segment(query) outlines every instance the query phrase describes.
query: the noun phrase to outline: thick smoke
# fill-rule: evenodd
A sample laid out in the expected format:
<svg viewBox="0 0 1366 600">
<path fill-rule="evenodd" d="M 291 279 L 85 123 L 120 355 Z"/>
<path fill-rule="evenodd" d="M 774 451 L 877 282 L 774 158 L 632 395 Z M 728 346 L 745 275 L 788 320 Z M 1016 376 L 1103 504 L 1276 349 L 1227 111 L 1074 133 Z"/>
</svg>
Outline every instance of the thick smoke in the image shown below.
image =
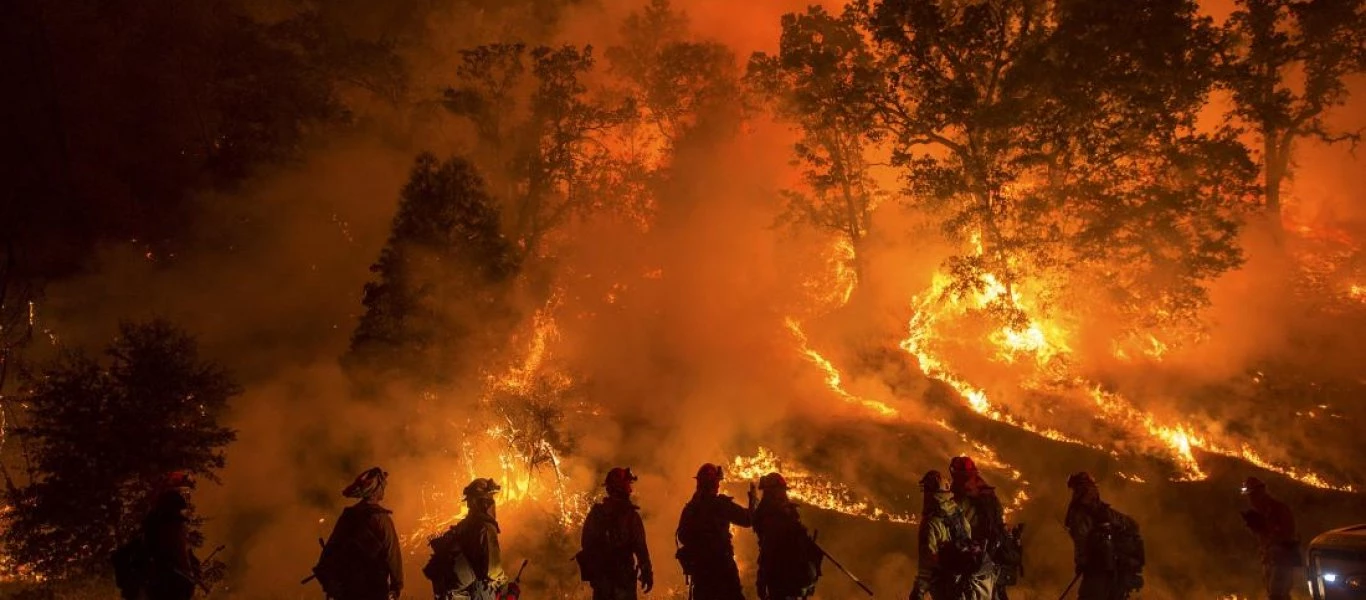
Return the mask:
<svg viewBox="0 0 1366 600">
<path fill-rule="evenodd" d="M 569 230 L 553 277 L 562 284 L 552 358 L 582 382 L 595 413 L 576 423 L 577 449 L 562 466 L 569 491 L 592 493 L 607 467 L 630 464 L 642 477 L 637 487 L 662 591 L 683 585 L 670 540 L 698 464 L 752 454 L 762 445 L 892 511 L 919 512 L 915 481 L 929 468 L 945 469 L 950 455 L 979 452 L 940 421 L 996 449 L 1006 466 L 987 466 L 986 475 L 1005 499 L 1024 490 L 1031 498 L 1012 519 L 1028 522 L 1026 598 L 1059 592 L 1071 575 L 1070 544 L 1061 526 L 1069 471 L 1097 472 L 1107 499 L 1142 523 L 1150 553 L 1147 598 L 1194 598 L 1250 588 L 1252 558 L 1237 516 L 1236 482 L 1250 467 L 1232 459 L 1200 454 L 1209 481 L 1168 484 L 1169 465 L 1056 442 L 972 416 L 955 390 L 919 375 L 914 359 L 897 349 L 919 295 L 949 250 L 933 231 L 892 201 L 879 208 L 865 281 L 845 309 L 816 311 L 805 284 L 829 279 L 826 238 L 776 227 L 779 191 L 796 180 L 788 164 L 792 132 L 758 114 L 732 135 L 699 136 L 680 145 L 661 197 L 660 218 L 647 232 L 629 223 L 576 223 Z M 456 50 L 492 40 L 614 44 L 620 20 L 638 4 L 610 1 L 545 12 L 536 1 L 501 10 L 423 9 L 404 38 L 403 55 L 418 101 L 412 106 L 366 101 L 361 125 L 345 134 L 320 134 L 299 164 L 262 171 L 237 194 L 207 197 L 181 256 L 148 256 L 132 243 L 106 248 L 86 275 L 50 289 L 45 317 L 67 344 L 106 339 L 116 318 L 167 317 L 198 333 L 207 353 L 236 371 L 248 391 L 236 401 L 230 423 L 239 432 L 220 486 L 203 486 L 197 500 L 211 541 L 227 544 L 231 591 L 242 598 L 314 597 L 316 589 L 299 587 L 343 502 L 339 492 L 353 474 L 376 463 L 392 472 L 388 499 L 402 536 L 419 532 L 433 485 L 457 486 L 468 479 L 460 455 L 484 382 L 477 372 L 433 402 L 418 401 L 413 390 L 391 388 L 376 398 L 358 398 L 338 363 L 360 312 L 360 293 L 385 237 L 412 158 L 425 149 L 445 156 L 471 149 L 469 131 L 431 106 L 453 73 Z M 1310 458 L 1322 466 L 1360 455 L 1360 445 L 1315 443 L 1320 420 L 1295 420 L 1297 434 L 1263 415 L 1265 396 L 1238 389 L 1181 398 L 1247 375 L 1267 360 L 1301 352 L 1323 364 L 1323 378 L 1348 373 L 1366 351 L 1332 315 L 1307 315 L 1274 280 L 1266 240 L 1248 233 L 1248 264 L 1213 283 L 1204 339 L 1174 352 L 1163 366 L 1096 359 L 1086 369 L 1155 413 L 1202 415 L 1228 424 L 1276 460 Z M 865 520 L 813 509 L 804 513 L 827 548 L 887 597 L 907 593 L 915 568 L 915 526 Z M 1305 144 L 1292 190 L 1296 218 L 1312 227 L 1362 234 L 1362 160 L 1337 147 Z M 575 589 L 564 538 L 544 539 L 555 517 L 540 505 L 506 510 L 504 551 L 510 562 L 529 557 L 528 597 Z M 798 5 L 707 1 L 677 3 L 690 17 L 694 35 L 726 44 L 742 63 L 751 51 L 776 48 L 780 16 Z M 1358 497 L 1318 492 L 1278 480 L 1275 486 L 1301 508 L 1303 537 L 1340 523 Z M 800 323 L 812 346 L 841 371 L 845 391 L 892 405 L 898 416 L 879 416 L 836 396 L 788 326 L 789 318 Z M 956 364 L 981 387 L 1010 387 L 1017 379 L 982 358 Z M 424 597 L 426 546 L 418 539 L 407 559 L 408 597 Z M 853 598 L 858 590 L 828 567 L 820 598 Z M 753 565 L 753 537 L 741 531 L 736 541 L 742 564 Z M 356 23 L 374 22 L 361 3 L 344 3 Z M 1068 425 L 1087 432 L 1090 417 L 1080 411 Z M 1142 473 L 1146 484 L 1111 475 L 1121 469 Z M 517 357 L 529 339 L 523 334 L 505 352 Z M 1362 416 L 1360 407 L 1335 406 L 1348 419 Z M 1336 473 L 1366 482 L 1359 466 Z M 728 491 L 743 497 L 744 482 L 733 482 Z M 519 306 L 528 320 L 541 306 Z"/>
</svg>

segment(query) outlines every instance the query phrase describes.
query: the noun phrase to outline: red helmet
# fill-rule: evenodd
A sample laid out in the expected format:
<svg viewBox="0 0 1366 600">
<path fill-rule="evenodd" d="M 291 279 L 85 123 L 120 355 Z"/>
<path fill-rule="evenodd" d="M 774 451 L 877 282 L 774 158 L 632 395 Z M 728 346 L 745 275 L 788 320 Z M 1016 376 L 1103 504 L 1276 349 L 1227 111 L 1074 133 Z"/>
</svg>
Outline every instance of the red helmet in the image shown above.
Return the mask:
<svg viewBox="0 0 1366 600">
<path fill-rule="evenodd" d="M 1251 494 L 1257 491 L 1266 489 L 1266 484 L 1258 478 L 1249 476 L 1251 477 L 1246 478 L 1241 487 L 1241 493 L 1245 495 Z"/>
<path fill-rule="evenodd" d="M 724 477 L 722 467 L 711 463 L 705 463 L 699 468 L 695 477 L 700 483 L 719 483 Z"/>
<path fill-rule="evenodd" d="M 779 473 L 775 472 L 771 472 L 763 476 L 759 480 L 758 485 L 759 489 L 764 490 L 774 489 L 777 490 L 784 490 L 788 489 L 788 484 L 783 476 Z"/>
<path fill-rule="evenodd" d="M 609 491 L 618 490 L 623 490 L 629 493 L 632 483 L 638 480 L 638 477 L 634 475 L 629 467 L 615 467 L 608 472 L 606 476 L 603 484 Z"/>
<path fill-rule="evenodd" d="M 972 473 L 978 470 L 973 460 L 966 456 L 959 456 L 951 459 L 949 469 L 951 474 L 966 473 Z"/>
<path fill-rule="evenodd" d="M 1067 481 L 1067 486 L 1071 489 L 1081 489 L 1085 487 L 1096 487 L 1096 480 L 1088 473 L 1083 471 L 1072 474 Z"/>
<path fill-rule="evenodd" d="M 166 474 L 165 487 L 169 489 L 195 489 L 195 482 L 191 474 L 185 471 L 173 471 Z"/>
</svg>

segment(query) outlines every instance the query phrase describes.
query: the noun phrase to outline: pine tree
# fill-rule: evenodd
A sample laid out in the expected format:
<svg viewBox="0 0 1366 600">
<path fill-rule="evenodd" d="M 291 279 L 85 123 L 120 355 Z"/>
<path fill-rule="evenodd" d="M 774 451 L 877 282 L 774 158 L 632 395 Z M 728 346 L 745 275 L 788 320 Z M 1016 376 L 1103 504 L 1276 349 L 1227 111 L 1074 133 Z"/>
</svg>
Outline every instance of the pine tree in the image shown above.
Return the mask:
<svg viewBox="0 0 1366 600">
<path fill-rule="evenodd" d="M 502 330 L 498 324 L 511 322 L 515 315 L 507 302 L 507 293 L 519 269 L 517 249 L 502 233 L 498 206 L 484 190 L 484 182 L 469 162 L 459 157 L 440 162 L 429 152 L 419 156 L 402 193 L 388 242 L 371 270 L 377 279 L 365 285 L 363 300 L 365 311 L 353 335 L 350 349 L 343 362 L 354 377 L 364 374 L 386 380 L 392 376 L 422 385 L 444 382 L 463 366 L 470 366 L 469 351 L 487 347 L 479 341 Z"/>
</svg>

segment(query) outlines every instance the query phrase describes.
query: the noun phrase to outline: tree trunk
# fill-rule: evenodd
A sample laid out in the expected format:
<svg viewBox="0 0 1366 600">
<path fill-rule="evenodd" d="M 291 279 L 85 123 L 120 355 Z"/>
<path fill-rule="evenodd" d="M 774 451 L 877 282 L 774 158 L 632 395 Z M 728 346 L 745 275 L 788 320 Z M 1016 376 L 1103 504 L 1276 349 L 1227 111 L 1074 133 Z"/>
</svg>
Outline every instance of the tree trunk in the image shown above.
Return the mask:
<svg viewBox="0 0 1366 600">
<path fill-rule="evenodd" d="M 1272 236 L 1278 243 L 1282 240 L 1283 232 L 1281 193 L 1281 187 L 1285 174 L 1284 166 L 1286 162 L 1282 154 L 1282 150 L 1277 142 L 1279 135 L 1273 130 L 1264 128 L 1264 157 L 1264 214 Z"/>
</svg>

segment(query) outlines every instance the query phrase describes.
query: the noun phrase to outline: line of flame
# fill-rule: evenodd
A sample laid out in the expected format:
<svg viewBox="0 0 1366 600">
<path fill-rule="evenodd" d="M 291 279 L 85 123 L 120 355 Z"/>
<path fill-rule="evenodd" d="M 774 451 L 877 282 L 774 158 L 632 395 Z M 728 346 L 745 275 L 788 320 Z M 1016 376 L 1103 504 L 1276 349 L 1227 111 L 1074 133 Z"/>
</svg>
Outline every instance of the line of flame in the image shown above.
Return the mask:
<svg viewBox="0 0 1366 600">
<path fill-rule="evenodd" d="M 869 501 L 858 498 L 846 485 L 819 477 L 789 462 L 785 462 L 769 449 L 760 446 L 754 456 L 736 456 L 731 461 L 730 472 L 740 478 L 752 481 L 772 472 L 782 473 L 789 486 L 788 493 L 792 499 L 811 506 L 869 520 L 899 523 L 917 523 L 917 516 L 913 514 L 892 512 L 873 505 Z"/>
<path fill-rule="evenodd" d="M 1226 445 L 1197 434 L 1194 427 L 1184 424 L 1163 424 L 1153 415 L 1137 408 L 1117 394 L 1105 392 L 1096 385 L 1079 377 L 1073 377 L 1072 384 L 1086 390 L 1106 421 L 1123 427 L 1128 433 L 1149 439 L 1162 447 L 1179 469 L 1178 481 L 1193 481 L 1207 479 L 1194 454 L 1194 449 L 1235 458 L 1314 487 L 1343 491 L 1355 491 L 1355 486 L 1329 482 L 1322 476 L 1307 469 L 1272 463 L 1265 459 L 1248 444 Z M 1069 436 L 1055 429 L 1035 426 L 991 404 L 983 390 L 954 375 L 944 361 L 931 353 L 930 346 L 937 317 L 934 304 L 942 300 L 948 281 L 942 274 L 936 274 L 929 292 L 916 299 L 914 313 L 908 325 L 909 334 L 900 344 L 904 351 L 915 357 L 921 369 L 927 376 L 940 380 L 956 390 L 971 410 L 990 419 L 1054 440 L 1105 451 L 1105 447 Z M 1025 329 L 1001 328 L 989 337 L 998 348 L 997 358 L 1013 363 L 1020 353 L 1032 354 L 1040 367 L 1056 368 L 1071 351 L 1059 338 L 1063 337 L 1056 326 L 1046 327 L 1036 320 L 1031 320 Z M 973 300 L 979 309 L 1004 297 L 1017 309 L 1028 315 L 1028 307 L 1013 290 L 1008 290 L 993 274 L 983 275 L 981 289 L 974 294 Z M 1167 349 L 1153 337 L 1150 356 L 1160 356 Z M 949 308 L 962 312 L 968 309 L 959 303 L 953 303 Z"/>
</svg>

